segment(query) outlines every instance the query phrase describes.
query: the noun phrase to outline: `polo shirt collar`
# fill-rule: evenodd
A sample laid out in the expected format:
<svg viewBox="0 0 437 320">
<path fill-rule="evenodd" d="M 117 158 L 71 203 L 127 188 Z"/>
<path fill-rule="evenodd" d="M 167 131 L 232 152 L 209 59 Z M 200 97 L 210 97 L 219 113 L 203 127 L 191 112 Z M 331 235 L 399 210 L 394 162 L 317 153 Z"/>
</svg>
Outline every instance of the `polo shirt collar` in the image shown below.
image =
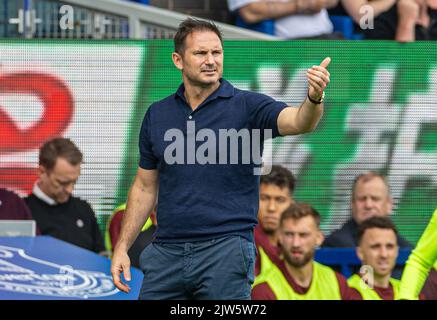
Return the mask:
<svg viewBox="0 0 437 320">
<path fill-rule="evenodd" d="M 53 206 L 57 204 L 55 200 L 51 198 L 42 191 L 38 185 L 38 180 L 34 185 L 33 190 L 33 194 L 42 201 L 51 206 Z"/>
<path fill-rule="evenodd" d="M 217 97 L 222 97 L 226 98 L 231 97 L 234 95 L 234 87 L 226 80 L 222 78 L 222 79 L 218 80 L 220 81 L 220 85 L 218 89 L 205 99 L 205 101 L 214 99 Z M 184 101 L 186 101 L 184 94 L 185 91 L 185 87 L 183 83 L 179 86 L 175 96 L 180 98 Z"/>
</svg>

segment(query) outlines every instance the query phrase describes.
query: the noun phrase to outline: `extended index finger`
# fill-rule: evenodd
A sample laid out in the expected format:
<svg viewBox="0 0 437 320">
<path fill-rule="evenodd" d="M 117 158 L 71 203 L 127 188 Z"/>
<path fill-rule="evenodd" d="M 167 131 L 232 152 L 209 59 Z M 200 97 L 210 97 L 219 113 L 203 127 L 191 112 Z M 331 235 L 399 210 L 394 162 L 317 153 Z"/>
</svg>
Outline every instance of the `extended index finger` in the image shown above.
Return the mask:
<svg viewBox="0 0 437 320">
<path fill-rule="evenodd" d="M 326 68 L 327 68 L 331 61 L 331 59 L 332 58 L 328 57 L 326 58 L 321 62 L 320 66 Z"/>
</svg>

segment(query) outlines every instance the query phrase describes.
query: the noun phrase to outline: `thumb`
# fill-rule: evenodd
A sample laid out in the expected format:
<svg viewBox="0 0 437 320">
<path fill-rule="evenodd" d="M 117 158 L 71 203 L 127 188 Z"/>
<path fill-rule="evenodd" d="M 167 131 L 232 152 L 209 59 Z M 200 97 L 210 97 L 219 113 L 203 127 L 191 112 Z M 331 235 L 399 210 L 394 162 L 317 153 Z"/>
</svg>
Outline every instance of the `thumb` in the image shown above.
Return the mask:
<svg viewBox="0 0 437 320">
<path fill-rule="evenodd" d="M 331 59 L 332 58 L 328 57 L 326 58 L 321 62 L 320 66 L 326 68 L 327 68 L 331 61 Z"/>
</svg>

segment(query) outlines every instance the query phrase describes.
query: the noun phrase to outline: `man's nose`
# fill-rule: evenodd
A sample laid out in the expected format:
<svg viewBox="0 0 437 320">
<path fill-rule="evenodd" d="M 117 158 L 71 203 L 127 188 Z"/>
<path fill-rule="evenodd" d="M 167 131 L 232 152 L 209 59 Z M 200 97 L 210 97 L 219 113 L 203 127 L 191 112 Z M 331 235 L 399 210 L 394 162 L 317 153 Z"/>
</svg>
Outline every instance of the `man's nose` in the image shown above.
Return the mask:
<svg viewBox="0 0 437 320">
<path fill-rule="evenodd" d="M 270 202 L 269 200 L 268 207 L 268 211 L 272 212 L 276 211 L 276 205 L 275 201 L 271 200 Z"/>
<path fill-rule="evenodd" d="M 67 194 L 72 194 L 74 188 L 74 184 L 72 183 L 70 184 L 69 184 L 64 188 L 65 192 L 69 193 Z"/>
<path fill-rule="evenodd" d="M 206 59 L 206 63 L 210 65 L 210 64 L 214 64 L 215 62 L 214 57 L 212 53 L 208 53 L 205 58 Z"/>
<path fill-rule="evenodd" d="M 292 248 L 296 249 L 300 248 L 301 244 L 301 240 L 299 236 L 293 236 L 292 241 Z"/>
<path fill-rule="evenodd" d="M 387 248 L 383 247 L 380 249 L 380 255 L 382 258 L 386 258 L 388 256 L 388 252 Z"/>
<path fill-rule="evenodd" d="M 365 201 L 365 206 L 368 207 L 368 208 L 373 206 L 373 200 L 371 198 L 367 198 Z"/>
</svg>

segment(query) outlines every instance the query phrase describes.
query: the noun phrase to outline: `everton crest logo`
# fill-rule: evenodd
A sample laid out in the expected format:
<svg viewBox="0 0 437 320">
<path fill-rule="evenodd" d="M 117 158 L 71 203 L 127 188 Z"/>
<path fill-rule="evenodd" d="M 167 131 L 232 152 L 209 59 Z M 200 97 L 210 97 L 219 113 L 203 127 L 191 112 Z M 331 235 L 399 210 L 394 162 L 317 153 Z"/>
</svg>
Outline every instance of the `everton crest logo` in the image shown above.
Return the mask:
<svg viewBox="0 0 437 320">
<path fill-rule="evenodd" d="M 117 294 L 119 291 L 113 284 L 111 277 L 105 273 L 83 270 L 77 270 L 70 266 L 65 266 L 32 257 L 26 254 L 24 250 L 19 248 L 4 246 L 0 245 L 0 291 L 6 291 L 18 293 L 26 293 L 34 295 L 46 296 L 48 298 L 52 297 L 91 299 L 106 297 Z"/>
</svg>

